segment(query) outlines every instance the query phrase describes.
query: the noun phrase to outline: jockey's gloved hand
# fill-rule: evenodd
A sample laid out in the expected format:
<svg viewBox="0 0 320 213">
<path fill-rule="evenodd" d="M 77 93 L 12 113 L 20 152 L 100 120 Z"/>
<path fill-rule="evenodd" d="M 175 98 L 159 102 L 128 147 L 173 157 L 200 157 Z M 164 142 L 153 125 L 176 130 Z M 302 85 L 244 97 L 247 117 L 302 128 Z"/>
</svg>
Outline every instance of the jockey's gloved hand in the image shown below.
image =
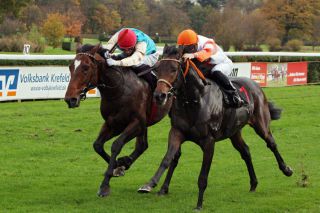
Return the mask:
<svg viewBox="0 0 320 213">
<path fill-rule="evenodd" d="M 111 57 L 111 55 L 108 49 L 107 49 L 104 54 L 105 59 L 107 59 Z"/>
<path fill-rule="evenodd" d="M 111 58 L 107 58 L 106 61 L 109 66 L 119 66 L 120 65 L 120 61 L 115 60 Z"/>
<path fill-rule="evenodd" d="M 193 53 L 185 53 L 182 57 L 184 60 L 185 62 L 187 59 L 191 59 L 195 58 L 195 54 Z"/>
</svg>

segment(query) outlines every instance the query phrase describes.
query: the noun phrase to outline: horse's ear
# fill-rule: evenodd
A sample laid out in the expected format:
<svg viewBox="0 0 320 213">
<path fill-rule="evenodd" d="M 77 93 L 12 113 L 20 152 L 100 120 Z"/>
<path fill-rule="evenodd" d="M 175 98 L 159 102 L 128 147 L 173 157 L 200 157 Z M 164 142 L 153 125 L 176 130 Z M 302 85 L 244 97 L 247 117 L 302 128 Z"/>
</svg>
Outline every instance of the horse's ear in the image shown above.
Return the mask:
<svg viewBox="0 0 320 213">
<path fill-rule="evenodd" d="M 76 54 L 80 53 L 82 48 L 82 45 L 79 45 L 76 50 Z"/>
<path fill-rule="evenodd" d="M 154 64 L 156 65 L 153 65 L 153 68 L 156 69 L 159 67 L 160 63 L 160 61 L 158 61 Z"/>
<path fill-rule="evenodd" d="M 95 52 L 96 54 L 99 50 L 101 46 L 101 43 L 98 44 L 91 49 L 93 50 L 89 51 L 93 54 L 91 55 L 95 55 Z"/>
<path fill-rule="evenodd" d="M 168 47 L 169 47 L 167 43 L 165 43 L 165 45 L 163 49 L 163 53 L 165 53 L 166 52 Z"/>
<path fill-rule="evenodd" d="M 180 46 L 178 46 L 178 55 L 177 53 L 178 59 L 182 58 L 183 53 L 184 49 L 184 46 L 182 45 Z"/>
<path fill-rule="evenodd" d="M 100 62 L 102 61 L 106 61 L 105 60 L 97 51 L 95 54 L 94 52 L 94 59 Z"/>
</svg>

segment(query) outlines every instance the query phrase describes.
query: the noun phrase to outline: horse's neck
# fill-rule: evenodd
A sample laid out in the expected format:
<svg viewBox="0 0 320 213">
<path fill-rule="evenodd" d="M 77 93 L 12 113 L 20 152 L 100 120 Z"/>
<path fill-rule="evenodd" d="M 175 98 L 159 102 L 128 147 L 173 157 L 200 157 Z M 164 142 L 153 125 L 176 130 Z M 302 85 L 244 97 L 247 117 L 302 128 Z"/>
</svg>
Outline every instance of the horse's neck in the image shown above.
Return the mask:
<svg viewBox="0 0 320 213">
<path fill-rule="evenodd" d="M 106 84 L 112 87 L 116 85 L 119 85 L 119 83 L 125 83 L 120 81 L 124 81 L 123 77 L 124 79 L 125 72 L 123 72 L 122 68 L 105 66 L 100 69 L 99 76 L 99 82 L 102 84 Z"/>
<path fill-rule="evenodd" d="M 186 77 L 187 78 L 181 78 L 179 83 L 177 84 L 179 85 L 178 92 L 181 97 L 182 95 L 184 100 L 185 99 L 188 101 L 199 101 L 201 97 L 204 93 L 204 86 L 198 76 L 196 76 L 191 69 Z"/>
<path fill-rule="evenodd" d="M 123 92 L 124 85 L 126 80 L 125 78 L 125 74 L 120 70 L 116 68 L 105 66 L 107 65 L 102 65 L 99 70 L 98 79 L 98 87 L 101 94 L 109 99 L 111 99 L 120 96 Z"/>
<path fill-rule="evenodd" d="M 208 79 L 206 79 L 208 83 L 208 85 L 203 85 L 201 80 L 198 76 L 194 75 L 193 74 L 192 78 L 186 78 L 186 81 L 182 78 L 179 80 L 177 90 L 177 100 L 176 107 L 180 109 L 182 105 L 184 109 L 185 108 L 188 108 L 188 104 L 192 109 L 195 105 L 199 105 L 197 109 L 201 110 L 201 107 L 206 107 L 203 105 L 207 105 L 212 102 L 212 104 L 222 104 L 223 98 L 223 93 L 219 86 L 215 82 Z M 213 100 L 214 102 L 211 101 Z"/>
</svg>

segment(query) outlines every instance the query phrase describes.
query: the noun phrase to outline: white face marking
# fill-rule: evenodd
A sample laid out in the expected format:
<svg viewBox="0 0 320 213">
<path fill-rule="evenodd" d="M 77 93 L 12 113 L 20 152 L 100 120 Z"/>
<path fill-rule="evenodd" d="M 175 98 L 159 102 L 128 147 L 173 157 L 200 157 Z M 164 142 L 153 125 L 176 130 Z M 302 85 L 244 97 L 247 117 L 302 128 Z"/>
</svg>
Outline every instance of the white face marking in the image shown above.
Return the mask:
<svg viewBox="0 0 320 213">
<path fill-rule="evenodd" d="M 74 63 L 74 72 L 76 72 L 76 70 L 81 63 L 81 60 L 75 60 Z"/>
</svg>

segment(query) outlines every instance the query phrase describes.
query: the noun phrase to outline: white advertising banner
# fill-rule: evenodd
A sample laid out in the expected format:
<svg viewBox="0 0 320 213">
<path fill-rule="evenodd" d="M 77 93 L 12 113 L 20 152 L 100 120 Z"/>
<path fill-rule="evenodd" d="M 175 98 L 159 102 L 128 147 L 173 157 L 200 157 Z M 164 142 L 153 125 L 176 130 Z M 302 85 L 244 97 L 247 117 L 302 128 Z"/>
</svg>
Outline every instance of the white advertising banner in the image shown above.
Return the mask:
<svg viewBox="0 0 320 213">
<path fill-rule="evenodd" d="M 251 63 L 234 63 L 233 66 L 233 70 L 231 74 L 230 73 L 230 77 L 246 77 L 250 78 L 251 72 Z"/>
<path fill-rule="evenodd" d="M 64 98 L 67 87 L 70 80 L 70 76 L 68 67 L 64 66 L 43 66 L 39 67 L 0 67 L 0 101 L 16 100 L 33 99 L 49 99 Z M 96 89 L 88 92 L 88 97 L 98 97 L 99 95 Z"/>
<path fill-rule="evenodd" d="M 67 66 L 36 66 L 32 67 L 0 67 L 0 101 L 35 99 L 59 99 L 64 98 L 65 94 L 70 78 L 69 70 Z M 307 62 L 303 63 L 283 63 L 279 64 L 271 63 L 268 66 L 268 85 L 265 78 L 264 83 L 258 82 L 262 86 L 271 86 L 276 83 L 281 86 L 298 84 L 293 80 L 297 79 L 292 77 L 292 80 L 290 77 L 300 73 L 304 74 L 302 80 L 306 81 L 307 71 Z M 234 67 L 230 77 L 247 77 L 257 81 L 253 76 L 262 75 L 266 77 L 267 75 L 267 63 L 263 62 L 254 62 L 250 63 L 234 63 Z M 87 97 L 99 97 L 100 95 L 98 89 L 94 89 L 87 92 Z M 286 72 L 287 69 L 294 74 L 288 74 L 288 84 L 285 79 L 281 74 Z M 259 70 L 253 69 L 254 68 L 259 68 Z M 280 66 L 280 72 L 278 72 Z"/>
</svg>

